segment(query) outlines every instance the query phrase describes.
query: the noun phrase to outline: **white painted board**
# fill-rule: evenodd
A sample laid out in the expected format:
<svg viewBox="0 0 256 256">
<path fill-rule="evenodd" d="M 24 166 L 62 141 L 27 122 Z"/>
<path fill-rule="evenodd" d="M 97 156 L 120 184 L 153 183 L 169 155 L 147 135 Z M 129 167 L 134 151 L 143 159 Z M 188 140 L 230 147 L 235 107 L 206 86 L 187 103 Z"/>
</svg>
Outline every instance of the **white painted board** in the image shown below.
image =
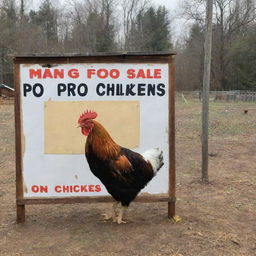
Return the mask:
<svg viewBox="0 0 256 256">
<path fill-rule="evenodd" d="M 44 67 L 38 64 L 20 64 L 20 71 L 21 117 L 22 123 L 22 147 L 23 155 L 22 162 L 24 193 L 24 197 L 28 198 L 35 197 L 63 197 L 108 195 L 104 186 L 91 172 L 83 153 L 75 154 L 46 153 L 45 146 L 45 104 L 50 101 L 55 102 L 91 102 L 104 101 L 108 109 L 108 102 L 139 102 L 139 140 L 137 146 L 131 149 L 141 153 L 151 148 L 157 147 L 163 150 L 165 164 L 158 173 L 142 192 L 153 194 L 168 193 L 168 185 L 169 165 L 168 158 L 169 154 L 168 135 L 168 87 L 169 79 L 168 64 L 159 64 L 153 63 L 145 64 L 97 63 L 93 64 L 83 63 L 54 65 L 50 68 Z M 70 83 L 75 84 L 76 90 L 68 92 L 65 88 Z M 77 89 L 80 84 L 86 85 L 80 87 L 80 96 Z M 110 89 L 108 94 L 106 88 L 110 88 L 115 87 L 114 92 Z M 84 136 L 78 131 L 78 135 L 84 141 Z M 58 120 L 52 120 L 58 128 Z M 78 119 L 77 112 L 74 116 L 74 120 Z M 149 85 L 156 90 L 148 90 Z M 60 115 L 65 115 L 65 112 L 60 111 Z M 112 77 L 108 76 L 112 69 Z M 51 143 L 57 143 L 53 138 Z M 127 90 L 129 95 L 124 95 Z M 63 131 L 64 127 L 59 127 Z M 65 136 L 69 136 L 68 132 Z"/>
</svg>

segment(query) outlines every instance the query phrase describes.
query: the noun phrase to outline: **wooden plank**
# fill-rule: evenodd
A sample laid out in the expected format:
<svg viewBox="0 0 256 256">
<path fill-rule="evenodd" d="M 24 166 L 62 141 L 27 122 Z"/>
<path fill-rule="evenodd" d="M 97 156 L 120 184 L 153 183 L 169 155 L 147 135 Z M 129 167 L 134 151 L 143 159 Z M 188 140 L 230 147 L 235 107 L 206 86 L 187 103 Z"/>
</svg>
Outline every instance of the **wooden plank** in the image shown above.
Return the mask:
<svg viewBox="0 0 256 256">
<path fill-rule="evenodd" d="M 171 55 L 155 56 L 157 55 L 141 56 L 126 55 L 122 56 L 91 56 L 83 57 L 79 56 L 75 57 L 51 57 L 47 56 L 43 57 L 15 57 L 14 60 L 15 63 L 24 64 L 57 64 L 78 63 L 146 63 L 150 62 L 157 63 L 167 63 Z"/>
<path fill-rule="evenodd" d="M 23 198 L 23 192 L 22 171 L 22 161 L 21 132 L 21 128 L 20 107 L 20 71 L 19 66 L 18 64 L 14 64 L 14 72 L 15 94 L 15 139 L 16 145 L 15 143 L 16 155 L 16 199 L 18 200 Z M 17 213 L 16 211 L 17 217 L 17 223 L 21 223 L 25 222 L 25 205 L 18 205 L 17 203 L 16 207 Z"/>
<path fill-rule="evenodd" d="M 176 55 L 176 52 L 172 51 L 158 51 L 154 52 L 108 52 L 110 53 L 107 52 L 87 54 L 74 53 L 58 55 L 56 54 L 38 54 L 18 55 L 13 56 L 16 58 L 63 58 L 80 58 L 99 57 L 111 57 L 138 56 L 136 57 L 145 56 L 165 56 Z"/>
<path fill-rule="evenodd" d="M 107 203 L 112 202 L 115 200 L 110 196 L 96 196 L 94 197 L 78 197 L 48 198 L 28 198 L 18 199 L 17 201 L 17 205 L 25 205 L 44 204 L 62 204 L 83 203 Z M 168 202 L 172 203 L 176 201 L 176 197 L 168 197 L 168 195 L 162 196 L 155 195 L 157 196 L 155 196 L 151 195 L 149 196 L 140 196 L 136 198 L 133 202 L 141 202 L 145 203 L 150 202 Z"/>
<path fill-rule="evenodd" d="M 175 105 L 174 74 L 174 62 L 173 57 L 170 57 L 169 66 L 169 164 L 170 162 L 169 171 L 169 197 L 171 198 L 175 198 L 176 192 L 176 180 L 175 159 Z M 175 216 L 175 201 L 171 201 L 173 202 L 168 202 L 168 217 L 171 218 Z"/>
</svg>

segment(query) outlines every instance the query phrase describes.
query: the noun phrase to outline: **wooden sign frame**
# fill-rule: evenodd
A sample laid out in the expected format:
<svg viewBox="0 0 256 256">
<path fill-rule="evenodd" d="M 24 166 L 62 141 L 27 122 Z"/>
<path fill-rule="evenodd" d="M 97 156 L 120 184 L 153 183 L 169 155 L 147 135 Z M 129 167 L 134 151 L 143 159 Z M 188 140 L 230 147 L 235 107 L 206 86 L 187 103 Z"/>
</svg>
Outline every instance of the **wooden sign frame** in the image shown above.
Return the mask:
<svg viewBox="0 0 256 256">
<path fill-rule="evenodd" d="M 139 195 L 133 202 L 168 202 L 168 217 L 171 218 L 175 215 L 175 204 L 176 200 L 175 193 L 175 181 L 176 177 L 175 166 L 175 104 L 174 81 L 174 59 L 175 53 L 171 52 L 162 52 L 158 53 L 152 53 L 148 54 L 144 53 L 121 53 L 93 55 L 83 55 L 47 56 L 43 55 L 23 56 L 14 56 L 14 70 L 15 92 L 15 123 L 16 153 L 16 195 L 17 223 L 25 223 L 25 205 L 40 204 L 54 204 L 81 203 L 104 202 L 113 202 L 112 196 L 95 196 L 50 198 L 28 198 L 24 197 L 23 189 L 22 150 L 21 118 L 20 79 L 20 64 L 39 64 L 50 68 L 52 64 L 83 63 L 137 63 L 141 64 L 145 63 L 155 63 L 168 64 L 169 80 L 169 130 L 169 190 L 168 194 L 161 195 Z"/>
</svg>

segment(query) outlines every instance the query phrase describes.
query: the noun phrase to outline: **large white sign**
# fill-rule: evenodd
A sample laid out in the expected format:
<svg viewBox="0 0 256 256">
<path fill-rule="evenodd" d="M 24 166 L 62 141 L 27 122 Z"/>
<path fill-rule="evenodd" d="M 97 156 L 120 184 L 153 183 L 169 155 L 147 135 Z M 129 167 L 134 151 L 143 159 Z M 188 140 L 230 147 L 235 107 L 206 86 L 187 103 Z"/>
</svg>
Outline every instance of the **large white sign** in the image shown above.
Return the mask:
<svg viewBox="0 0 256 256">
<path fill-rule="evenodd" d="M 98 114 L 98 121 L 103 125 L 118 144 L 141 153 L 149 149 L 159 147 L 164 153 L 164 165 L 142 192 L 151 194 L 168 193 L 169 154 L 168 135 L 168 87 L 169 81 L 168 64 L 158 64 L 154 63 L 148 64 L 93 64 L 83 63 L 79 64 L 61 64 L 44 67 L 40 65 L 20 64 L 21 123 L 22 133 L 22 161 L 24 192 L 24 197 L 60 197 L 108 195 L 103 184 L 91 173 L 84 154 L 84 147 L 86 138 L 76 126 L 80 114 L 87 109 L 95 110 Z"/>
</svg>

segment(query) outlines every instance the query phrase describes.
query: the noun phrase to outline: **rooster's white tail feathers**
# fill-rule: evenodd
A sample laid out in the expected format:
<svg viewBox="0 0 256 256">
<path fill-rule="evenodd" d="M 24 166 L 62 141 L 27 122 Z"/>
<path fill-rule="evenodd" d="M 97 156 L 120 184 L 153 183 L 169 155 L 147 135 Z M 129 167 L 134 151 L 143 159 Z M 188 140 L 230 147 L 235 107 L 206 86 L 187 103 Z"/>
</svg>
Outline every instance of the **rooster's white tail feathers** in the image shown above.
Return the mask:
<svg viewBox="0 0 256 256">
<path fill-rule="evenodd" d="M 145 160 L 150 162 L 153 168 L 154 174 L 155 175 L 160 169 L 164 164 L 163 159 L 163 151 L 158 148 L 153 148 L 155 149 L 151 149 L 146 151 L 141 155 L 143 156 Z"/>
</svg>

